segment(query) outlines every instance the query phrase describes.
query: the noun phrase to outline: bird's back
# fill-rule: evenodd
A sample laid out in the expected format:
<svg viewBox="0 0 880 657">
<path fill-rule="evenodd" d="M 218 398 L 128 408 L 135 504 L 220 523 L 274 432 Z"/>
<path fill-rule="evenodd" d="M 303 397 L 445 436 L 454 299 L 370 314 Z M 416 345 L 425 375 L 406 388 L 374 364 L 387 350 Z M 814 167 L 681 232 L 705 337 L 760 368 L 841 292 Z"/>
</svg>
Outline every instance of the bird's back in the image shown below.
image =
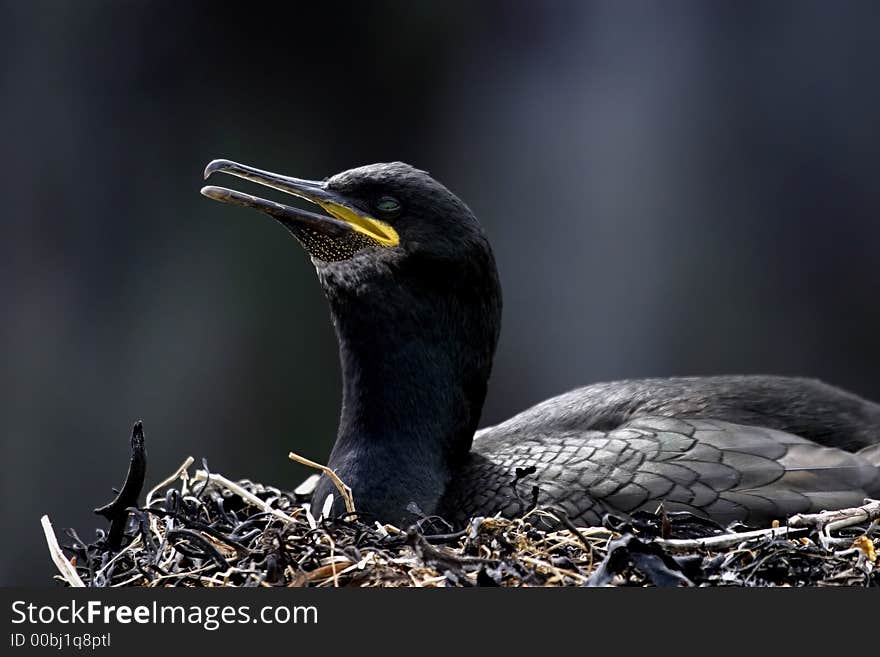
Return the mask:
<svg viewBox="0 0 880 657">
<path fill-rule="evenodd" d="M 864 497 L 880 494 L 880 406 L 818 381 L 777 377 L 741 376 L 697 378 L 649 379 L 597 384 L 570 392 L 537 405 L 503 423 L 477 432 L 469 461 L 450 484 L 442 506 L 456 516 L 521 513 L 532 502 L 532 491 L 537 487 L 539 504 L 561 507 L 573 520 L 594 525 L 605 512 L 629 513 L 640 509 L 653 510 L 662 502 L 668 510 L 687 510 L 724 522 L 739 520 L 756 524 L 798 513 L 860 504 Z"/>
</svg>

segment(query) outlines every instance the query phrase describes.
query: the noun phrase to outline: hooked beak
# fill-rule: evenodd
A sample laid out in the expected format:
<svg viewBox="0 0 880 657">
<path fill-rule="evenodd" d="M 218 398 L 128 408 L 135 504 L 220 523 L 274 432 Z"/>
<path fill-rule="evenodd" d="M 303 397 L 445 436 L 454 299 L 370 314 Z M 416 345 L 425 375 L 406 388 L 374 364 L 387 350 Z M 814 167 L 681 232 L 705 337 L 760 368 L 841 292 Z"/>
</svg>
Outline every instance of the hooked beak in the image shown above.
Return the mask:
<svg viewBox="0 0 880 657">
<path fill-rule="evenodd" d="M 202 195 L 217 201 L 254 208 L 271 216 L 290 229 L 310 229 L 332 237 L 341 237 L 352 231 L 362 233 L 381 245 L 387 247 L 399 245 L 399 235 L 390 225 L 362 211 L 340 194 L 328 189 L 323 182 L 307 180 L 281 175 L 222 159 L 218 159 L 209 163 L 204 172 L 205 179 L 217 172 L 229 174 L 302 198 L 323 208 L 330 216 L 311 212 L 223 187 L 207 186 L 201 189 Z"/>
</svg>

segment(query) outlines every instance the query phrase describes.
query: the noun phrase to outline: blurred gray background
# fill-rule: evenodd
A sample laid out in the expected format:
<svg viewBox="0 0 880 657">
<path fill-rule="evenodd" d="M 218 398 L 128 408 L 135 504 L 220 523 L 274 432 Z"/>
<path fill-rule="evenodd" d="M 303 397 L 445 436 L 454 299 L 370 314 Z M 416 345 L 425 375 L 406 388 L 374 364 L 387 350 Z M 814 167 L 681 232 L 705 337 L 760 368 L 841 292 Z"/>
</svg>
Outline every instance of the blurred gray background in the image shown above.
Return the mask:
<svg viewBox="0 0 880 657">
<path fill-rule="evenodd" d="M 203 166 L 218 156 L 301 177 L 319 178 L 362 163 L 400 159 L 428 170 L 462 197 L 483 221 L 493 242 L 505 291 L 505 322 L 482 424 L 494 423 L 544 398 L 589 382 L 629 377 L 725 373 L 775 373 L 819 377 L 874 399 L 880 398 L 880 220 L 880 94 L 877 2 L 494 2 L 246 3 L 130 1 L 0 2 L 0 184 L 2 188 L 0 430 L 2 472 L 0 584 L 49 584 L 53 573 L 38 523 L 41 513 L 89 538 L 106 523 L 90 510 L 110 500 L 127 467 L 130 426 L 145 420 L 151 487 L 190 454 L 229 476 L 293 487 L 307 472 L 286 459 L 289 449 L 324 462 L 335 434 L 340 388 L 335 340 L 311 265 L 287 233 L 260 214 L 212 203 L 198 194 Z"/>
</svg>

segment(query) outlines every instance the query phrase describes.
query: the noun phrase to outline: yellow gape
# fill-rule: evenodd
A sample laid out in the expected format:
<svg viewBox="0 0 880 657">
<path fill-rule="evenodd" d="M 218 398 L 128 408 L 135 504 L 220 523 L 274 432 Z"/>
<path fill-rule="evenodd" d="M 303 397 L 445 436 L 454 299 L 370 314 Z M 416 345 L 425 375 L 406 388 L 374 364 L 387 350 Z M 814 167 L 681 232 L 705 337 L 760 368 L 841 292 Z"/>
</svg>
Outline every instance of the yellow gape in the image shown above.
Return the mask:
<svg viewBox="0 0 880 657">
<path fill-rule="evenodd" d="M 398 246 L 400 240 L 398 234 L 393 227 L 386 223 L 371 217 L 362 216 L 345 206 L 328 201 L 316 200 L 320 206 L 334 217 L 349 224 L 353 229 L 366 235 L 383 246 L 388 247 Z"/>
</svg>

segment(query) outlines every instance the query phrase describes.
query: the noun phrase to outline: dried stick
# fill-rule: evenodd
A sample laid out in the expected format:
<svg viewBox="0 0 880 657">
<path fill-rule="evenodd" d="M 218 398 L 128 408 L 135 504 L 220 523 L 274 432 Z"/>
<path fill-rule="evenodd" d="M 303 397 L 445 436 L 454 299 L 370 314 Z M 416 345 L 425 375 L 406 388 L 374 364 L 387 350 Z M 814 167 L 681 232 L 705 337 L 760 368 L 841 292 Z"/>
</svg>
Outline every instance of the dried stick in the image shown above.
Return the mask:
<svg viewBox="0 0 880 657">
<path fill-rule="evenodd" d="M 345 484 L 331 468 L 317 463 L 290 451 L 289 456 L 290 459 L 308 467 L 314 468 L 322 471 L 329 477 L 339 491 L 345 504 L 347 512 L 351 514 L 355 513 L 355 507 L 352 492 L 349 486 Z"/>
<path fill-rule="evenodd" d="M 819 533 L 819 542 L 823 547 L 828 548 L 835 544 L 839 544 L 840 540 L 832 538 L 831 532 L 850 526 L 859 524 L 863 522 L 870 522 L 880 520 L 880 500 L 865 499 L 863 506 L 830 511 L 825 511 L 813 514 L 798 514 L 790 518 L 788 524 L 797 527 L 815 527 Z"/>
<path fill-rule="evenodd" d="M 203 470 L 197 470 L 193 477 L 193 481 L 209 481 L 213 483 L 221 485 L 240 497 L 247 502 L 261 509 L 287 524 L 295 524 L 295 519 L 272 507 L 266 502 L 249 492 L 238 484 L 221 475 L 214 473 L 208 473 Z"/>
<path fill-rule="evenodd" d="M 815 527 L 826 535 L 835 530 L 849 526 L 880 519 L 880 500 L 865 499 L 862 506 L 810 514 L 798 514 L 791 517 L 787 524 L 792 527 Z"/>
<path fill-rule="evenodd" d="M 132 551 L 141 545 L 142 541 L 140 536 L 138 536 L 133 540 L 127 546 L 115 555 L 102 567 L 97 571 L 93 577 L 93 579 L 103 575 L 107 569 L 126 553 Z"/>
<path fill-rule="evenodd" d="M 85 585 L 81 579 L 73 566 L 64 554 L 58 542 L 48 515 L 42 515 L 41 521 L 50 554 L 52 559 L 56 565 L 65 581 L 72 587 L 85 588 Z"/>
<path fill-rule="evenodd" d="M 152 497 L 157 491 L 181 477 L 192 464 L 194 460 L 193 456 L 189 456 L 174 473 L 153 487 L 148 493 L 146 497 L 145 506 L 148 508 L 152 503 Z"/>
<path fill-rule="evenodd" d="M 698 539 L 655 539 L 654 542 L 673 551 L 683 551 L 706 548 L 724 549 L 746 541 L 767 537 L 776 538 L 786 538 L 807 533 L 807 528 L 779 527 L 739 533 L 724 534 Z"/>
</svg>

